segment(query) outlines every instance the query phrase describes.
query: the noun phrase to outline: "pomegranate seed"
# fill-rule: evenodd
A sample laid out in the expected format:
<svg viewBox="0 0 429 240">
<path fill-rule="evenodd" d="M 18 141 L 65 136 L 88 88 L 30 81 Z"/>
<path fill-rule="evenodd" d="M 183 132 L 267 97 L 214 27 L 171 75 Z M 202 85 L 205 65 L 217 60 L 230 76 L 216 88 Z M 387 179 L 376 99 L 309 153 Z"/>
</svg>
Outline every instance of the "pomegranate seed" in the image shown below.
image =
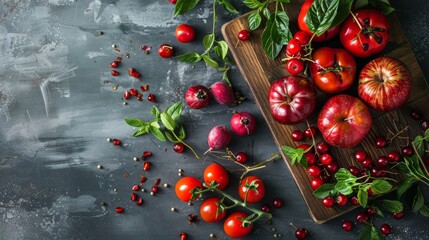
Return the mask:
<svg viewBox="0 0 429 240">
<path fill-rule="evenodd" d="M 117 139 L 113 139 L 112 141 L 113 145 L 118 146 L 122 145 L 121 144 L 121 141 Z"/>
<path fill-rule="evenodd" d="M 134 78 L 139 78 L 140 77 L 140 73 L 136 72 L 134 72 L 133 75 Z"/>
<path fill-rule="evenodd" d="M 150 170 L 151 165 L 150 162 L 146 161 L 147 162 L 144 162 L 143 166 L 143 170 L 146 171 Z"/>
<path fill-rule="evenodd" d="M 120 62 L 116 60 L 114 61 L 111 63 L 110 64 L 111 69 L 112 68 L 116 68 Z"/>
<path fill-rule="evenodd" d="M 140 86 L 141 91 L 143 91 L 143 92 L 148 90 L 149 88 L 150 87 L 146 84 L 147 85 L 142 86 L 144 85 Z"/>
<path fill-rule="evenodd" d="M 158 192 L 159 188 L 157 185 L 154 185 L 153 187 L 152 185 L 151 192 L 156 193 Z"/>
<path fill-rule="evenodd" d="M 125 91 L 124 94 L 124 99 L 129 99 L 130 97 L 130 92 L 129 91 Z"/>
<path fill-rule="evenodd" d="M 115 70 L 111 70 L 111 75 L 114 76 L 118 76 L 119 74 L 119 72 Z"/>
<path fill-rule="evenodd" d="M 132 193 L 131 195 L 131 199 L 130 197 L 131 201 L 137 201 L 138 197 L 139 196 L 135 193 Z"/>
<path fill-rule="evenodd" d="M 140 73 L 133 68 L 129 68 L 128 71 L 129 75 L 135 77 L 133 78 L 138 78 L 140 75 Z"/>
<path fill-rule="evenodd" d="M 155 96 L 154 96 L 151 92 L 148 96 L 147 100 L 150 102 L 156 102 Z"/>
<path fill-rule="evenodd" d="M 141 184 L 145 183 L 148 179 L 144 176 L 141 176 L 140 183 Z"/>
<path fill-rule="evenodd" d="M 144 201 L 142 198 L 138 198 L 137 202 L 135 203 L 139 206 L 141 205 L 145 202 Z"/>
<path fill-rule="evenodd" d="M 142 101 L 143 97 L 144 96 L 140 93 L 137 94 L 137 99 L 138 101 Z"/>
<path fill-rule="evenodd" d="M 183 143 L 177 142 L 179 143 L 175 143 L 173 146 L 173 150 L 178 153 L 182 153 L 183 152 L 185 147 Z"/>
<path fill-rule="evenodd" d="M 116 207 L 115 209 L 116 213 L 123 213 L 124 212 L 124 208 L 120 207 Z"/>
<path fill-rule="evenodd" d="M 404 215 L 404 211 L 400 211 L 402 212 L 393 213 L 393 217 L 396 219 L 402 219 L 403 218 L 405 214 Z"/>
<path fill-rule="evenodd" d="M 275 198 L 273 201 L 273 207 L 276 208 L 281 208 L 283 205 L 283 200 L 279 198 Z"/>
<path fill-rule="evenodd" d="M 188 220 L 190 224 L 193 222 L 197 221 L 198 220 L 198 216 L 194 214 L 189 214 L 187 217 Z"/>
<path fill-rule="evenodd" d="M 180 240 L 187 240 L 187 234 L 183 232 L 180 234 Z"/>
<path fill-rule="evenodd" d="M 132 88 L 129 90 L 129 91 L 132 96 L 137 96 L 138 93 L 136 89 Z"/>
<path fill-rule="evenodd" d="M 132 191 L 137 191 L 141 188 L 137 185 L 134 185 L 132 188 Z"/>
<path fill-rule="evenodd" d="M 261 210 L 262 211 L 268 213 L 270 213 L 271 208 L 269 204 L 266 203 L 262 205 Z"/>
<path fill-rule="evenodd" d="M 152 154 L 150 151 L 144 151 L 143 155 L 143 159 L 147 158 L 153 155 Z"/>
<path fill-rule="evenodd" d="M 160 184 L 161 180 L 160 178 L 157 178 L 154 184 L 155 186 L 156 184 L 156 186 Z"/>
</svg>

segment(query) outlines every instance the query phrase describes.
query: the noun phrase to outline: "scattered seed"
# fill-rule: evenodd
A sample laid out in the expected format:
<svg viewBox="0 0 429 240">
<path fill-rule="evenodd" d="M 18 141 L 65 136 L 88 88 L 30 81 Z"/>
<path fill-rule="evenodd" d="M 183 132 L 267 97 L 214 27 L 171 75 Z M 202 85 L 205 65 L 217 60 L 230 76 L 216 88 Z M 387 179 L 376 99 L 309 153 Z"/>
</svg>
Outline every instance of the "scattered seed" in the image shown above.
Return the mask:
<svg viewBox="0 0 429 240">
<path fill-rule="evenodd" d="M 111 142 L 113 140 L 110 138 L 105 139 L 108 141 L 106 142 Z"/>
<path fill-rule="evenodd" d="M 131 95 L 132 94 L 128 91 L 126 90 L 125 89 L 123 98 L 125 99 L 129 99 Z"/>
<path fill-rule="evenodd" d="M 155 96 L 154 96 L 151 92 L 148 96 L 147 100 L 150 102 L 154 103 L 155 102 L 156 102 Z"/>
<path fill-rule="evenodd" d="M 111 63 L 108 65 L 112 68 L 116 68 L 120 62 L 116 60 Z"/>
<path fill-rule="evenodd" d="M 114 139 L 112 140 L 113 144 L 113 145 L 118 146 L 120 146 L 122 144 L 120 140 L 116 139 Z"/>
<path fill-rule="evenodd" d="M 118 76 L 119 74 L 119 72 L 115 70 L 111 70 L 111 75 L 114 76 Z"/>
<path fill-rule="evenodd" d="M 98 34 L 99 35 L 104 35 L 104 32 L 103 31 L 99 31 Z"/>
<path fill-rule="evenodd" d="M 141 184 L 145 183 L 148 179 L 144 176 L 142 175 L 140 180 L 140 184 Z"/>
<path fill-rule="evenodd" d="M 176 208 L 172 207 L 171 210 L 173 212 L 177 211 L 176 210 Z"/>
<path fill-rule="evenodd" d="M 184 171 L 182 169 L 178 169 L 179 174 L 180 173 Z"/>
<path fill-rule="evenodd" d="M 210 233 L 209 236 L 211 238 L 216 238 L 216 235 L 212 233 Z"/>
<path fill-rule="evenodd" d="M 143 96 L 140 92 L 137 96 L 137 100 L 140 101 L 142 101 L 143 97 Z"/>
<path fill-rule="evenodd" d="M 144 162 L 143 166 L 143 170 L 146 171 L 150 170 L 151 166 L 150 162 L 149 161 L 145 161 L 147 162 Z"/>
<path fill-rule="evenodd" d="M 138 191 L 140 189 L 139 185 L 135 185 L 132 187 L 132 191 Z"/>
<path fill-rule="evenodd" d="M 112 48 L 116 48 L 117 46 L 114 44 L 112 44 Z"/>
<path fill-rule="evenodd" d="M 118 192 L 117 191 L 116 187 L 115 189 L 113 189 L 114 192 Z"/>
<path fill-rule="evenodd" d="M 131 199 L 130 197 L 131 201 L 137 201 L 138 197 L 139 196 L 135 193 L 132 193 L 131 195 Z"/>
<path fill-rule="evenodd" d="M 187 240 L 187 234 L 183 232 L 180 234 L 180 240 Z"/>
<path fill-rule="evenodd" d="M 169 185 L 168 183 L 164 183 L 163 185 L 166 189 L 167 187 L 168 189 Z"/>
<path fill-rule="evenodd" d="M 102 169 L 104 167 L 101 165 L 97 165 L 97 166 L 98 169 Z"/>
<path fill-rule="evenodd" d="M 277 234 L 280 239 L 282 236 L 282 235 L 283 234 L 279 233 Z"/>
<path fill-rule="evenodd" d="M 189 202 L 188 201 L 188 206 L 193 206 L 193 203 Z"/>
<path fill-rule="evenodd" d="M 273 237 L 276 238 L 278 237 L 278 234 L 274 233 Z"/>
<path fill-rule="evenodd" d="M 141 198 L 139 198 L 136 203 L 138 206 L 142 205 L 144 202 L 145 201 Z"/>
<path fill-rule="evenodd" d="M 161 179 L 159 178 L 157 178 L 154 184 L 155 185 L 159 185 L 161 181 Z"/>
<path fill-rule="evenodd" d="M 134 161 L 138 161 L 140 159 L 137 157 L 133 157 L 133 158 Z"/>
<path fill-rule="evenodd" d="M 128 105 L 128 103 L 124 101 L 123 104 L 124 105 Z"/>
<path fill-rule="evenodd" d="M 179 171 L 178 176 L 182 176 L 184 175 L 180 172 Z"/>
<path fill-rule="evenodd" d="M 116 213 L 123 213 L 124 212 L 124 208 L 120 207 L 116 207 L 115 209 Z"/>
<path fill-rule="evenodd" d="M 119 86 L 119 84 L 117 84 L 113 86 L 112 87 L 113 90 L 117 90 Z"/>
<path fill-rule="evenodd" d="M 198 216 L 195 214 L 189 214 L 187 217 L 188 220 L 190 224 L 191 224 L 196 221 L 198 220 Z"/>
<path fill-rule="evenodd" d="M 150 195 L 154 196 L 156 194 L 154 192 L 150 192 Z"/>
<path fill-rule="evenodd" d="M 136 89 L 132 88 L 130 90 L 130 94 L 133 96 L 137 96 L 138 93 Z"/>
<path fill-rule="evenodd" d="M 273 226 L 271 230 L 274 232 L 276 231 L 276 228 L 274 227 Z"/>
<path fill-rule="evenodd" d="M 151 191 L 151 192 L 156 193 L 157 193 L 159 189 L 158 186 L 154 185 L 156 186 L 152 186 Z"/>
<path fill-rule="evenodd" d="M 143 158 L 144 159 L 149 157 L 153 155 L 152 154 L 150 151 L 144 151 L 142 159 Z"/>
<path fill-rule="evenodd" d="M 106 206 L 107 205 L 106 202 L 102 201 L 100 202 L 100 206 Z"/>
<path fill-rule="evenodd" d="M 140 86 L 141 91 L 143 91 L 143 92 L 148 90 L 149 89 L 149 85 L 147 83 L 146 85 L 142 86 L 144 85 Z"/>
</svg>

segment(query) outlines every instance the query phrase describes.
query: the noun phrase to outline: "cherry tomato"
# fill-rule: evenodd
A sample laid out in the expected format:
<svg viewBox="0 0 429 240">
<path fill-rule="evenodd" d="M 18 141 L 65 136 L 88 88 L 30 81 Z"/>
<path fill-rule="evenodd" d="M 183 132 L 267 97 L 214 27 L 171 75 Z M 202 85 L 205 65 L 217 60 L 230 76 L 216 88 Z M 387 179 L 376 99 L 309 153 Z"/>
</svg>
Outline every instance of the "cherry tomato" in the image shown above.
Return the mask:
<svg viewBox="0 0 429 240">
<path fill-rule="evenodd" d="M 289 59 L 286 63 L 286 68 L 289 73 L 293 75 L 296 75 L 302 73 L 304 69 L 304 63 L 301 59 L 295 58 L 291 58 L 293 59 Z"/>
<path fill-rule="evenodd" d="M 243 200 L 247 197 L 246 201 L 249 203 L 256 203 L 262 200 L 265 194 L 265 187 L 263 182 L 259 177 L 255 176 L 248 176 L 241 180 L 238 190 L 239 195 L 242 200 Z"/>
<path fill-rule="evenodd" d="M 311 37 L 307 32 L 301 31 L 297 31 L 294 35 L 294 39 L 298 40 L 301 45 L 307 45 L 309 42 Z"/>
<path fill-rule="evenodd" d="M 238 34 L 238 39 L 241 41 L 245 41 L 249 39 L 250 35 L 250 31 L 248 30 L 241 30 Z"/>
<path fill-rule="evenodd" d="M 229 179 L 228 173 L 226 171 L 222 166 L 216 163 L 214 163 L 208 166 L 207 166 L 204 172 L 204 181 L 207 185 L 211 185 L 209 184 L 214 181 L 218 183 L 219 183 L 218 189 L 222 190 L 228 185 Z"/>
<path fill-rule="evenodd" d="M 217 222 L 221 220 L 225 217 L 227 211 L 223 210 L 223 211 L 219 209 L 220 199 L 215 197 L 213 198 L 209 198 L 207 199 L 201 204 L 200 209 L 200 215 L 203 220 L 210 223 Z"/>
<path fill-rule="evenodd" d="M 359 25 L 353 17 L 354 16 L 349 16 L 344 22 L 340 32 L 340 40 L 343 46 L 354 55 L 358 57 L 367 57 L 381 52 L 386 46 L 390 38 L 389 32 L 390 28 L 386 15 L 385 17 L 382 12 L 372 9 L 363 9 L 354 13 L 356 18 L 359 22 Z"/>
<path fill-rule="evenodd" d="M 253 223 L 248 226 L 244 227 L 242 219 L 245 219 L 248 215 L 242 212 L 236 212 L 234 213 L 233 213 L 225 220 L 224 225 L 224 230 L 227 235 L 232 238 L 241 238 L 246 236 L 251 232 L 253 228 Z"/>
<path fill-rule="evenodd" d="M 175 33 L 176 37 L 178 41 L 184 43 L 188 43 L 194 40 L 195 34 L 194 28 L 191 26 L 187 24 L 181 24 L 177 26 Z"/>
<path fill-rule="evenodd" d="M 202 189 L 202 185 L 200 181 L 197 178 L 188 176 L 184 177 L 177 181 L 176 185 L 175 186 L 175 192 L 177 197 L 181 200 L 185 202 L 189 202 L 192 196 L 191 192 L 194 188 L 198 188 Z"/>
<path fill-rule="evenodd" d="M 345 50 L 326 47 L 323 47 L 316 50 L 312 55 L 314 62 L 310 62 L 309 67 L 314 83 L 318 89 L 329 94 L 332 94 L 342 92 L 351 87 L 354 81 L 356 73 L 356 63 L 352 55 Z"/>
<path fill-rule="evenodd" d="M 159 56 L 161 56 L 163 58 L 169 58 L 173 55 L 174 51 L 173 47 L 171 45 L 167 44 L 163 44 L 159 47 L 158 52 Z"/>
<path fill-rule="evenodd" d="M 307 13 L 311 6 L 311 4 L 315 1 L 313 0 L 306 0 L 301 7 L 298 17 L 298 25 L 300 29 L 301 30 L 305 32 L 309 35 L 312 36 L 313 34 L 308 27 L 307 23 L 306 22 L 306 17 Z M 335 37 L 339 31 L 340 30 L 340 26 L 336 26 L 334 27 L 329 29 L 319 36 L 316 35 L 313 39 L 313 41 L 318 42 L 326 41 L 331 39 Z"/>
<path fill-rule="evenodd" d="M 286 48 L 286 52 L 287 56 L 294 56 L 294 55 L 299 53 L 301 50 L 302 49 L 301 44 L 297 39 L 290 39 L 288 43 Z"/>
</svg>

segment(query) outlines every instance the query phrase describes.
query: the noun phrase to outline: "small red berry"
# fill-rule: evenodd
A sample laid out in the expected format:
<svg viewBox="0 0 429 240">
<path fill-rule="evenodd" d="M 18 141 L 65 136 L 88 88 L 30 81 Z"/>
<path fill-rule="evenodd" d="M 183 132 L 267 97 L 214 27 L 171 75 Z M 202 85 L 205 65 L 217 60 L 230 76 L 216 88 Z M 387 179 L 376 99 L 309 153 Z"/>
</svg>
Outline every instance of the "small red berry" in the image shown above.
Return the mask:
<svg viewBox="0 0 429 240">
<path fill-rule="evenodd" d="M 187 234 L 183 232 L 180 234 L 180 240 L 187 240 Z M 170 2 L 173 1 L 177 1 L 175 0 L 170 0 Z"/>
<path fill-rule="evenodd" d="M 273 204 L 272 204 L 274 208 L 280 208 L 282 207 L 284 203 L 282 199 L 278 198 L 276 198 L 273 200 Z"/>
<path fill-rule="evenodd" d="M 115 209 L 116 213 L 123 213 L 124 212 L 124 208 L 120 207 L 116 207 Z"/>
<path fill-rule="evenodd" d="M 377 210 L 375 208 L 371 207 L 367 207 L 366 210 L 367 215 L 370 217 L 375 216 L 377 212 Z"/>
<path fill-rule="evenodd" d="M 361 224 L 366 223 L 368 220 L 368 216 L 365 212 L 361 212 L 357 214 L 356 217 L 356 221 Z"/>
<path fill-rule="evenodd" d="M 348 201 L 348 197 L 347 196 L 343 194 L 339 194 L 336 199 L 336 203 L 340 206 L 344 206 L 346 205 Z"/>
<path fill-rule="evenodd" d="M 137 201 L 138 197 L 139 196 L 135 193 L 132 193 L 130 198 L 132 202 L 133 201 Z"/>
<path fill-rule="evenodd" d="M 135 203 L 139 206 L 141 206 L 144 202 L 145 201 L 141 198 L 138 198 L 137 202 Z"/>
<path fill-rule="evenodd" d="M 414 150 L 413 147 L 409 146 L 405 146 L 407 147 L 402 148 L 402 154 L 405 156 L 409 157 L 413 155 L 414 154 Z"/>
<path fill-rule="evenodd" d="M 309 150 L 310 148 L 311 147 L 307 144 L 302 144 L 298 146 L 297 149 L 299 148 L 305 150 L 303 151 L 307 151 L 307 150 L 312 151 L 310 150 Z"/>
<path fill-rule="evenodd" d="M 324 206 L 329 208 L 333 207 L 333 206 L 335 202 L 334 198 L 332 196 L 328 196 L 324 198 L 323 201 Z"/>
<path fill-rule="evenodd" d="M 363 162 L 367 157 L 367 156 L 366 152 L 362 151 L 357 151 L 355 154 L 355 159 L 359 162 Z"/>
<path fill-rule="evenodd" d="M 389 161 L 388 157 L 384 156 L 380 156 L 377 160 L 377 165 L 381 167 L 382 168 L 384 168 L 388 166 L 389 165 Z"/>
<path fill-rule="evenodd" d="M 317 152 L 320 154 L 328 153 L 329 151 L 329 145 L 325 142 L 321 142 L 317 144 L 316 147 Z"/>
<path fill-rule="evenodd" d="M 137 96 L 138 93 L 136 89 L 132 88 L 129 90 L 129 91 L 132 96 Z"/>
<path fill-rule="evenodd" d="M 310 37 L 307 32 L 301 31 L 299 31 L 294 34 L 294 39 L 298 40 L 301 45 L 307 45 L 309 43 Z"/>
<path fill-rule="evenodd" d="M 399 152 L 397 151 L 393 151 L 389 153 L 388 154 L 388 159 L 391 161 L 397 162 L 401 160 L 401 156 Z"/>
<path fill-rule="evenodd" d="M 353 166 L 350 166 L 348 169 L 351 174 L 355 176 L 359 176 L 360 172 L 360 171 L 357 167 Z"/>
<path fill-rule="evenodd" d="M 304 61 L 300 59 L 296 58 L 291 58 L 293 59 L 289 59 L 286 63 L 286 68 L 289 73 L 293 75 L 296 75 L 302 73 L 305 67 L 304 62 Z"/>
<path fill-rule="evenodd" d="M 364 168 L 368 168 L 372 167 L 372 160 L 368 158 L 367 158 L 363 161 L 361 162 L 363 163 L 361 163 Z"/>
<path fill-rule="evenodd" d="M 377 138 L 375 143 L 377 148 L 382 148 L 386 146 L 387 142 L 386 138 L 384 137 L 379 137 Z"/>
<path fill-rule="evenodd" d="M 111 75 L 114 76 L 118 76 L 119 74 L 119 72 L 115 70 L 111 70 Z"/>
<path fill-rule="evenodd" d="M 415 120 L 420 120 L 422 118 L 421 114 L 417 111 L 414 110 L 410 112 L 411 119 L 412 118 Z"/>
<path fill-rule="evenodd" d="M 302 240 L 307 238 L 309 234 L 308 230 L 304 228 L 298 228 L 297 230 L 296 228 L 295 235 L 296 239 L 301 240 Z"/>
<path fill-rule="evenodd" d="M 178 153 L 182 153 L 184 151 L 185 147 L 183 143 L 179 142 L 177 144 L 176 142 L 173 146 L 173 150 Z"/>
<path fill-rule="evenodd" d="M 338 170 L 339 166 L 337 162 L 336 161 L 332 161 L 331 163 L 325 166 L 325 167 L 329 173 L 336 173 Z"/>
<path fill-rule="evenodd" d="M 313 190 L 315 190 L 319 188 L 320 186 L 324 184 L 324 181 L 322 179 L 318 178 L 313 178 L 311 181 L 311 186 Z"/>
<path fill-rule="evenodd" d="M 251 32 L 248 30 L 241 30 L 238 34 L 238 39 L 241 41 L 245 41 L 249 39 Z"/>
<path fill-rule="evenodd" d="M 393 217 L 396 219 L 402 219 L 403 218 L 405 214 L 404 211 L 400 211 L 402 212 L 393 213 Z"/>
<path fill-rule="evenodd" d="M 121 141 L 117 139 L 113 139 L 112 141 L 113 145 L 118 146 L 122 145 L 121 144 Z"/>
<path fill-rule="evenodd" d="M 270 213 L 271 208 L 269 204 L 266 203 L 262 205 L 261 210 L 262 211 L 268 213 Z"/>
<path fill-rule="evenodd" d="M 300 42 L 296 39 L 290 39 L 286 47 L 286 52 L 288 56 L 292 56 L 299 53 L 301 51 L 302 47 Z"/>
<path fill-rule="evenodd" d="M 332 163 L 333 159 L 332 160 L 332 155 L 328 154 L 330 153 L 326 153 L 320 156 L 320 162 L 324 165 L 328 165 Z"/>
<path fill-rule="evenodd" d="M 425 131 L 428 129 L 429 129 L 429 120 L 427 119 L 426 119 L 422 121 L 421 126 L 424 132 Z"/>
<path fill-rule="evenodd" d="M 155 96 L 154 96 L 151 92 L 148 96 L 147 100 L 150 102 L 156 102 Z"/>
<path fill-rule="evenodd" d="M 148 151 L 144 151 L 143 154 L 143 158 L 145 159 L 152 156 L 152 152 Z"/>
<path fill-rule="evenodd" d="M 132 187 L 132 191 L 138 191 L 140 189 L 139 185 L 135 185 Z"/>
<path fill-rule="evenodd" d="M 310 166 L 316 164 L 317 160 L 317 156 L 313 153 L 309 152 L 306 152 L 304 155 L 305 159 L 306 158 L 308 166 Z"/>
<path fill-rule="evenodd" d="M 174 53 L 174 49 L 171 45 L 167 44 L 162 44 L 158 49 L 158 54 L 163 58 L 168 58 L 172 57 Z"/>
<path fill-rule="evenodd" d="M 147 162 L 144 162 L 143 166 L 143 170 L 146 171 L 150 170 L 151 166 L 150 162 L 149 161 L 145 161 Z"/>
<path fill-rule="evenodd" d="M 236 161 L 242 164 L 245 164 L 248 160 L 248 155 L 246 153 L 242 152 L 238 152 L 235 157 Z"/>
<path fill-rule="evenodd" d="M 124 94 L 124 99 L 129 99 L 131 95 L 129 91 L 125 91 Z"/>
<path fill-rule="evenodd" d="M 344 222 L 343 220 L 342 226 L 343 230 L 347 232 L 351 231 L 353 228 L 353 222 L 346 220 Z"/>
<path fill-rule="evenodd" d="M 294 130 L 291 135 L 292 140 L 295 141 L 299 141 L 303 140 L 304 135 L 303 135 L 302 131 L 298 130 Z"/>
<path fill-rule="evenodd" d="M 309 175 L 313 177 L 317 177 L 320 176 L 321 172 L 321 170 L 318 166 L 314 165 L 312 165 L 308 167 L 307 171 Z"/>
<path fill-rule="evenodd" d="M 317 128 L 313 127 L 311 127 L 309 128 L 304 131 L 304 135 L 308 138 L 311 139 L 313 135 L 313 137 L 315 137 L 317 133 Z"/>
<path fill-rule="evenodd" d="M 357 206 L 360 205 L 357 197 L 355 196 L 354 196 L 350 198 L 350 202 L 353 206 Z"/>
<path fill-rule="evenodd" d="M 120 62 L 116 60 L 114 61 L 111 63 L 110 64 L 111 69 L 112 68 L 116 68 Z"/>
<path fill-rule="evenodd" d="M 382 224 L 380 227 L 380 229 L 383 235 L 387 236 L 388 235 L 391 233 L 391 226 L 388 224 Z"/>
</svg>

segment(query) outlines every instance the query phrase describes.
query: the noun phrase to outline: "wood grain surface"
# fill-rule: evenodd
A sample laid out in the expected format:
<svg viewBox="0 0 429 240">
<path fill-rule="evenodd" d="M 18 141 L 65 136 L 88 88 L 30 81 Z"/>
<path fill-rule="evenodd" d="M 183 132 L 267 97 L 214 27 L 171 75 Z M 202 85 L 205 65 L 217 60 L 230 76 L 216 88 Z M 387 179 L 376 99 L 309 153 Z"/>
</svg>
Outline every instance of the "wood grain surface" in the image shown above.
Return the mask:
<svg viewBox="0 0 429 240">
<path fill-rule="evenodd" d="M 411 109 L 425 112 L 429 112 L 429 90 L 420 67 L 395 14 L 390 14 L 388 18 L 391 25 L 391 38 L 387 47 L 381 54 L 367 59 L 356 59 L 359 69 L 365 64 L 374 58 L 380 56 L 388 56 L 399 59 L 407 65 L 412 72 L 413 80 L 413 89 L 408 103 L 399 110 L 387 113 L 371 111 L 373 118 L 373 125 L 370 132 L 361 144 L 354 148 L 348 149 L 331 148 L 332 155 L 339 163 L 340 167 L 356 166 L 360 168 L 359 164 L 353 160 L 354 153 L 358 150 L 363 149 L 375 160 L 378 156 L 386 155 L 390 150 L 398 150 L 408 142 L 404 139 L 395 139 L 388 147 L 381 149 L 375 148 L 374 140 L 378 136 L 388 136 L 390 131 L 395 132 L 409 125 L 408 136 L 414 136 L 421 133 L 420 123 L 410 118 L 409 113 Z M 291 132 L 296 129 L 305 130 L 307 125 L 303 123 L 296 125 L 284 125 L 277 123 L 271 115 L 267 94 L 271 83 L 275 80 L 288 74 L 281 59 L 285 57 L 284 49 L 280 56 L 273 61 L 264 53 L 261 43 L 262 27 L 252 33 L 251 38 L 247 41 L 238 43 L 237 35 L 240 30 L 248 29 L 247 18 L 250 12 L 223 25 L 222 33 L 229 47 L 238 67 L 249 86 L 255 101 L 262 113 L 271 131 L 280 152 L 283 145 L 294 146 L 301 144 L 291 140 Z M 315 222 L 323 223 L 355 208 L 350 206 L 342 208 L 338 207 L 328 208 L 324 207 L 321 200 L 313 196 L 310 184 L 310 178 L 307 174 L 305 169 L 299 166 L 291 166 L 286 156 L 282 152 L 283 158 L 299 189 L 311 215 Z M 296 20 L 302 1 L 292 1 L 284 6 L 290 19 L 290 27 L 294 33 L 297 29 Z M 317 109 L 309 121 L 315 127 L 317 114 L 329 96 L 318 91 Z M 345 93 L 356 96 L 357 80 L 356 79 L 354 86 Z M 339 46 L 338 38 L 327 44 L 333 46 Z M 396 174 L 388 176 L 401 180 L 401 176 Z M 315 142 L 324 140 L 319 135 Z"/>
</svg>

